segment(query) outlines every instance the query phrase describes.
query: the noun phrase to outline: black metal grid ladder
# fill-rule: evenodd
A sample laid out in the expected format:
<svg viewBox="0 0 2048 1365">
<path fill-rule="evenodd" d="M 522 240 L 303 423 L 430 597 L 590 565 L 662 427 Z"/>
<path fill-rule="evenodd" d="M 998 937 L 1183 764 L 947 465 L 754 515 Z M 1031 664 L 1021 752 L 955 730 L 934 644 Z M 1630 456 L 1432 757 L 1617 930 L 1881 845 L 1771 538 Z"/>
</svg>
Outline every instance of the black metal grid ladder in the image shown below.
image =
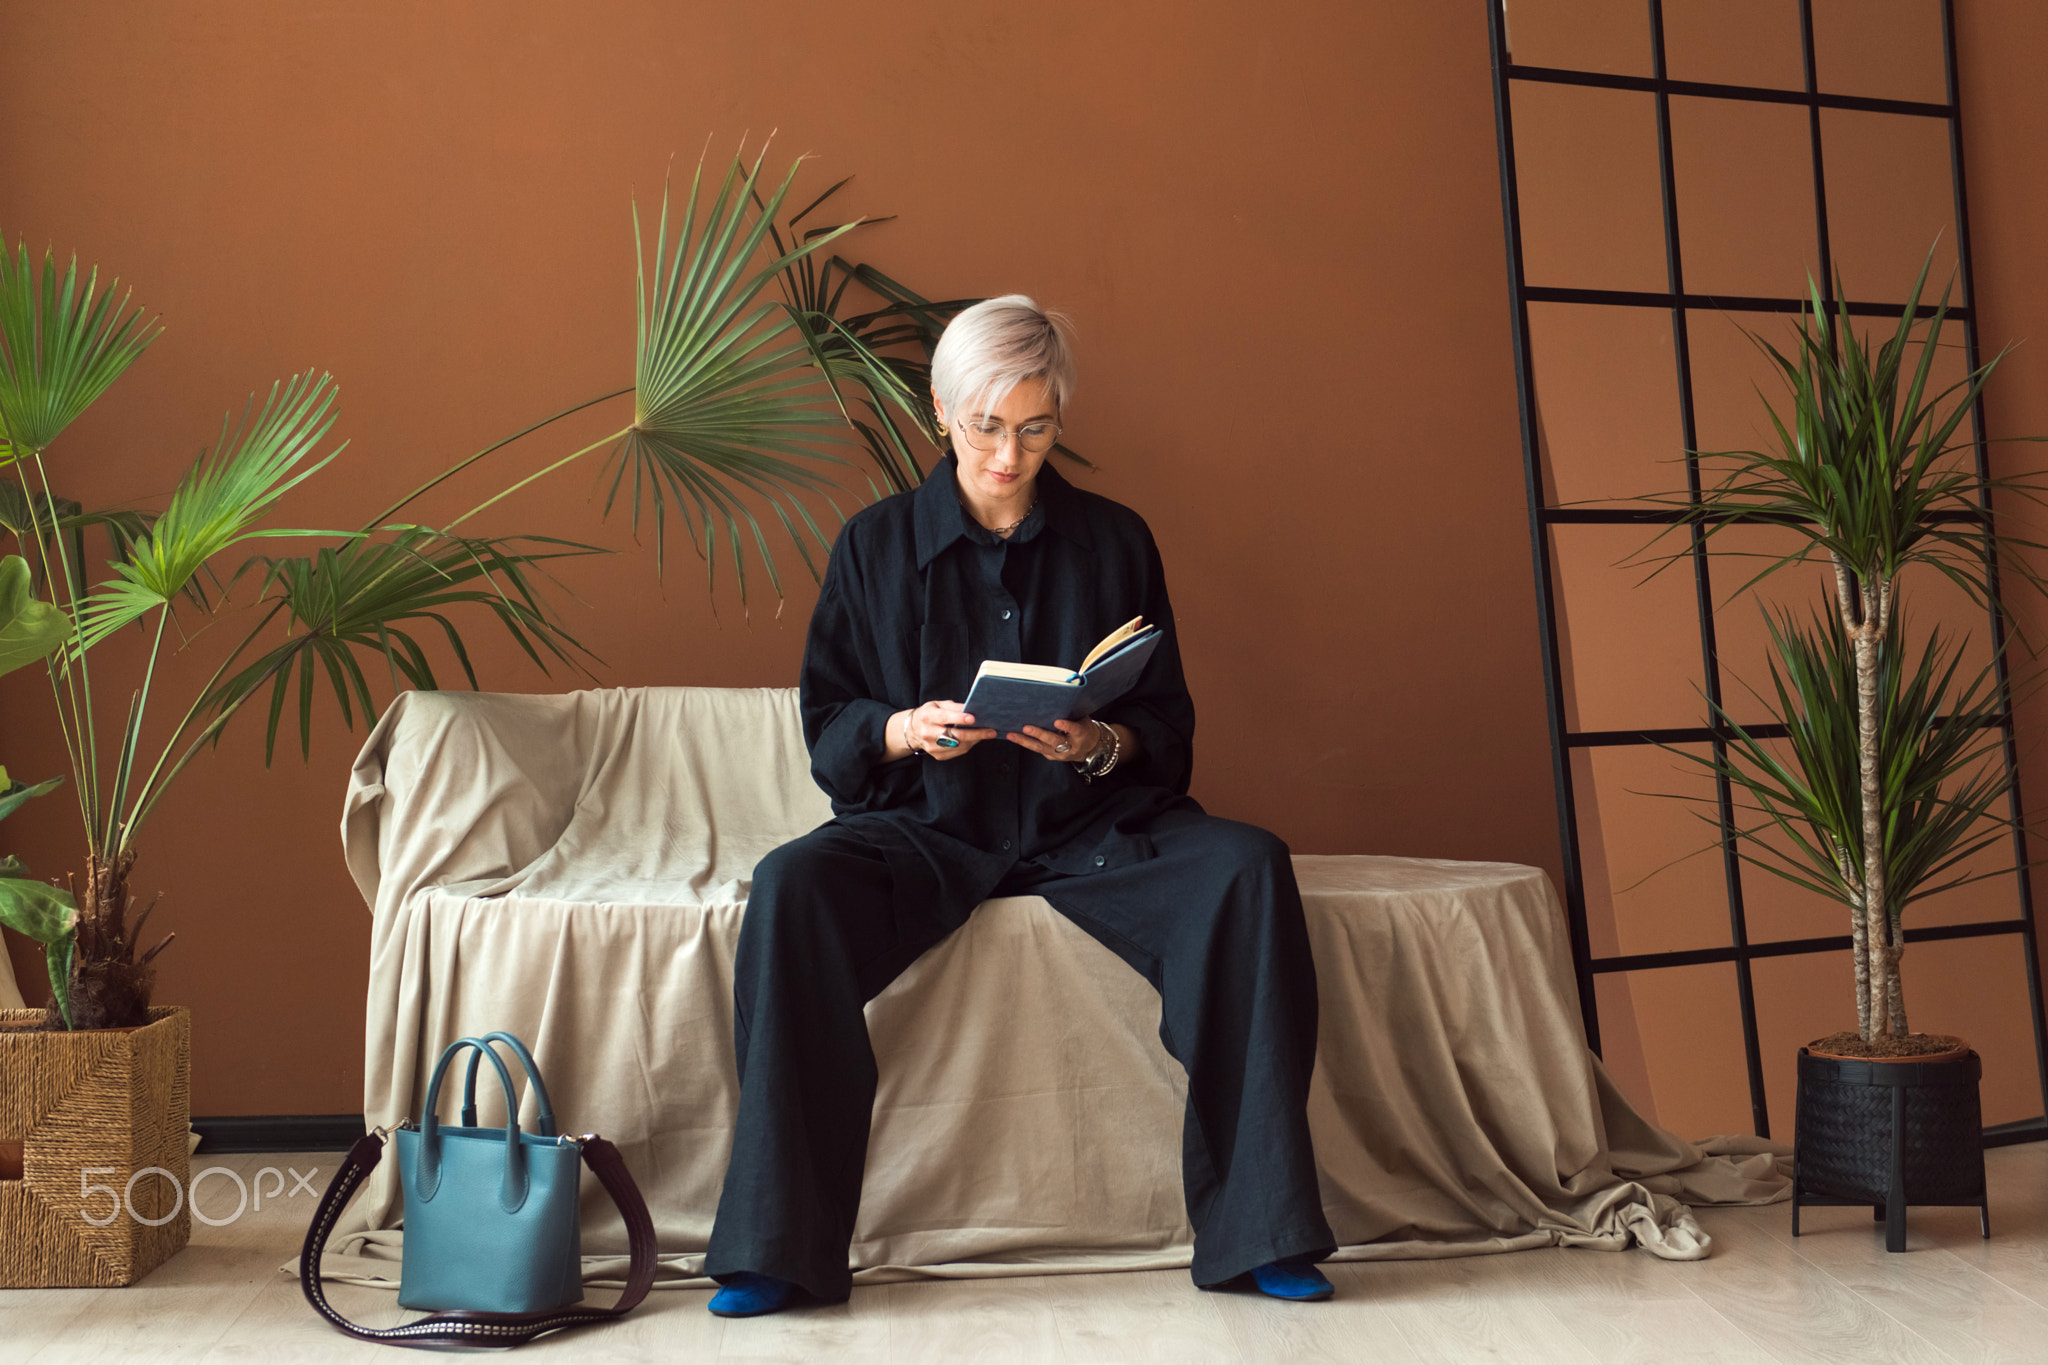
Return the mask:
<svg viewBox="0 0 2048 1365">
<path fill-rule="evenodd" d="M 1671 137 L 1670 96 L 1803 106 L 1808 110 L 1819 272 L 1833 301 L 1821 110 L 1846 109 L 1943 120 L 1947 123 L 1961 304 L 1948 315 L 1962 325 L 1969 370 L 1980 364 L 1966 201 L 1952 0 L 1940 0 L 1948 100 L 1939 103 L 1828 94 L 1817 87 L 1811 0 L 1798 0 L 1804 71 L 1803 91 L 1674 80 L 1667 75 L 1662 0 L 1647 0 L 1653 75 L 1646 77 L 1513 64 L 1508 46 L 1504 0 L 1488 0 L 1518 404 L 1570 943 L 1589 1044 L 1602 1046 L 1594 981 L 1601 974 L 1719 963 L 1733 964 L 1755 1133 L 1770 1135 L 1751 963 L 1758 958 L 1847 950 L 1850 936 L 1750 941 L 1730 784 L 1720 777 L 1716 792 L 1730 935 L 1727 947 L 1595 957 L 1590 942 L 1572 763 L 1573 751 L 1607 746 L 1702 743 L 1725 755 L 1727 732 L 1713 725 L 1613 732 L 1568 729 L 1552 562 L 1552 527 L 1570 524 L 1677 524 L 1685 514 L 1677 510 L 1550 507 L 1545 498 L 1531 348 L 1529 303 L 1560 303 L 1669 310 L 1688 489 L 1696 500 L 1700 490 L 1688 316 L 1693 311 L 1798 313 L 1802 299 L 1688 293 L 1684 277 Z M 1667 290 L 1652 292 L 1529 285 L 1525 278 L 1511 95 L 1517 81 L 1645 92 L 1654 96 Z M 2002 709 L 2003 759 L 2015 780 L 2010 798 L 2017 907 L 2012 918 L 1907 929 L 1908 942 L 2010 934 L 2018 938 L 2024 957 L 2038 1080 L 2048 1116 L 2048 1042 L 2017 772 L 2018 764 L 1994 563 L 1990 624 Z M 1689 527 L 1705 693 L 1717 707 L 1723 699 L 1710 566 L 1701 527 Z M 1988 1130 L 1989 1141 L 2048 1137 L 2047 1116 Z M 1975 459 L 1980 477 L 1990 470 L 1981 402 L 1973 416 Z M 1851 303 L 1855 315 L 1899 317 L 1904 305 Z M 1748 727 L 1758 737 L 1783 737 L 1783 726 Z"/>
</svg>

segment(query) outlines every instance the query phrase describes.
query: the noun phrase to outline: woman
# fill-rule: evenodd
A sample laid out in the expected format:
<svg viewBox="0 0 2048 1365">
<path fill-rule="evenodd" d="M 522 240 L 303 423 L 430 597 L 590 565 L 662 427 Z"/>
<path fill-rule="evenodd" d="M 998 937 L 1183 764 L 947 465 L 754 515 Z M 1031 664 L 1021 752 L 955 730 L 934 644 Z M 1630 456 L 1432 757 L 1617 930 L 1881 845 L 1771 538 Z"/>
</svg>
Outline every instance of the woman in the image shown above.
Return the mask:
<svg viewBox="0 0 2048 1365">
<path fill-rule="evenodd" d="M 849 519 L 834 546 L 808 633 L 800 703 L 814 777 L 831 798 L 836 818 L 763 858 L 754 875 L 735 963 L 736 1045 L 742 1093 L 732 1152 L 704 1270 L 723 1285 L 709 1306 L 725 1317 L 773 1312 L 799 1297 L 843 1301 L 876 1080 L 862 1006 L 989 897 L 1037 893 L 1163 990 L 1162 1038 L 1190 1075 L 1183 1178 L 1195 1243 L 1193 1280 L 1207 1288 L 1249 1273 L 1262 1291 L 1291 1300 L 1329 1297 L 1332 1288 L 1315 1265 L 1335 1248 L 1321 1209 L 1304 1107 L 1315 1052 L 1316 990 L 1302 910 L 1285 843 L 1258 827 L 1209 816 L 1188 794 L 1193 724 L 1159 555 L 1144 521 L 1128 508 L 1072 486 L 1047 462 L 1075 376 L 1063 325 L 1018 294 L 968 308 L 948 326 L 932 358 L 935 413 L 953 448 L 918 489 L 885 499 Z M 1116 625 L 1140 613 L 1164 635 L 1135 687 L 1093 719 L 1005 734 L 977 727 L 961 704 L 981 659 L 1073 664 Z"/>
</svg>

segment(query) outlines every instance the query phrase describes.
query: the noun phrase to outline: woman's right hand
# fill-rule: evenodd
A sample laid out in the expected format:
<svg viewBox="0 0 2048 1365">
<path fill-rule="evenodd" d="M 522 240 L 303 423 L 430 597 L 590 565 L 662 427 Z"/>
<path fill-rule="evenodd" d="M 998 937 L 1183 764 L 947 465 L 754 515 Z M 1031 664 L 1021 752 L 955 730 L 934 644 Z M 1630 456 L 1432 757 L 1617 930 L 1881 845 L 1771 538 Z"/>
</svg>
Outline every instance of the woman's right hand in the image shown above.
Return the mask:
<svg viewBox="0 0 2048 1365">
<path fill-rule="evenodd" d="M 906 713 L 900 711 L 893 718 L 891 740 L 907 743 L 906 753 L 922 750 L 929 758 L 946 761 L 965 755 L 978 743 L 996 736 L 995 729 L 968 728 L 973 718 L 958 702 L 936 700 L 926 702 Z M 938 742 L 948 734 L 957 741 L 957 747 L 944 747 Z"/>
</svg>

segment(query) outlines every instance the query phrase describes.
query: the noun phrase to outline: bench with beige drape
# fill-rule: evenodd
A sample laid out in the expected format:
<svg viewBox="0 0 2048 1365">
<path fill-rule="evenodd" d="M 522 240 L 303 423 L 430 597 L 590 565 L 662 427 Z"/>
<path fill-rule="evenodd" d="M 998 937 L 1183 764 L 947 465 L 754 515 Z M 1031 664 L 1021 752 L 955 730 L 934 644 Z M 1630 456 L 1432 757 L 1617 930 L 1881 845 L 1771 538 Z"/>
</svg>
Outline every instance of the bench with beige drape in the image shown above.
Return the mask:
<svg viewBox="0 0 2048 1365">
<path fill-rule="evenodd" d="M 532 1045 L 568 1131 L 600 1131 L 619 1146 L 649 1200 L 671 1281 L 696 1274 L 715 1209 L 736 1100 L 731 1037 L 731 963 L 753 865 L 764 853 L 831 816 L 809 774 L 794 690 L 661 688 L 546 695 L 404 693 L 369 737 L 353 773 L 342 825 L 347 862 L 373 914 L 364 1115 L 375 1126 L 413 1115 L 439 1049 L 460 1035 L 507 1028 Z M 1311 1114 L 1327 1215 L 1349 1258 L 1458 1255 L 1565 1244 L 1695 1258 L 1708 1247 L 1685 1204 L 1783 1198 L 1787 1181 L 1761 1145 L 1728 1142 L 1711 1153 L 1645 1123 L 1611 1085 L 1584 1044 L 1557 898 L 1543 872 L 1526 866 L 1364 856 L 1296 856 L 1321 987 L 1321 1026 Z M 1157 1040 L 1158 1000 L 1144 980 L 1033 896 L 990 901 L 868 1007 L 881 1078 L 854 1256 L 858 1279 L 1186 1266 L 1190 1247 L 1178 1173 L 1184 1077 Z M 395 1281 L 402 1236 L 394 1163 L 384 1162 L 336 1230 L 325 1273 L 372 1283 Z M 585 1180 L 586 1277 L 609 1280 L 623 1269 L 624 1233 L 602 1192 Z M 504 1121 L 491 1089 L 480 1121 Z"/>
</svg>

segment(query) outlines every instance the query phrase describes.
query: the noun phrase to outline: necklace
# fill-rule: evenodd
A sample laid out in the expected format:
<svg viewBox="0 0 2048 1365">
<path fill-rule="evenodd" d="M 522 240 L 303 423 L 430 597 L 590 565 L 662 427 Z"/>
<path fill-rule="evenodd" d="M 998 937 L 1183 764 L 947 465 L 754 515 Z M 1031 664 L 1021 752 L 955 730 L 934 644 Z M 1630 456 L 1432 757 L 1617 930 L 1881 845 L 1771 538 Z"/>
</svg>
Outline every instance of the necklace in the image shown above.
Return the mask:
<svg viewBox="0 0 2048 1365">
<path fill-rule="evenodd" d="M 1031 513 L 1035 509 L 1036 501 L 1034 496 L 1033 502 L 1027 507 L 1025 514 L 1010 524 L 1000 527 L 990 528 L 995 535 L 1006 537 L 1028 519 Z"/>
<path fill-rule="evenodd" d="M 1028 519 L 1036 505 L 1036 498 L 1034 494 L 1032 502 L 1027 508 L 1025 513 L 1016 520 L 1006 525 L 986 528 L 992 533 L 1000 537 L 1005 537 L 1022 525 L 1024 521 Z"/>
</svg>

